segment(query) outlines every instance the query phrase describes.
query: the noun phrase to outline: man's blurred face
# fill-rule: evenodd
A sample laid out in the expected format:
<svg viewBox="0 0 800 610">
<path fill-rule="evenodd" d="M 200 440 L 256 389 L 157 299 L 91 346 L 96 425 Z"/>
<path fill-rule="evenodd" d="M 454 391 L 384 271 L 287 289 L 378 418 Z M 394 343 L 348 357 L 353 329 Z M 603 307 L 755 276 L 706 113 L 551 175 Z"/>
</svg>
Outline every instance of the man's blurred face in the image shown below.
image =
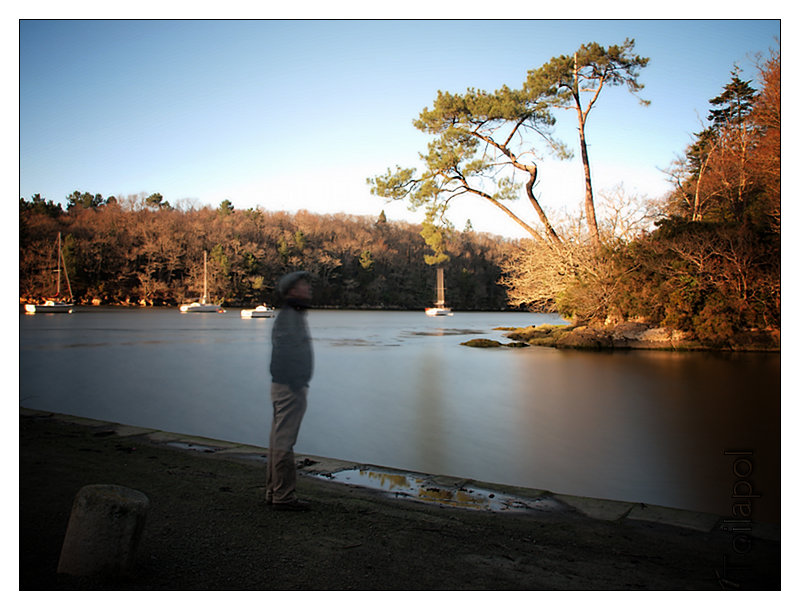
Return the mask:
<svg viewBox="0 0 800 610">
<path fill-rule="evenodd" d="M 292 286 L 287 295 L 289 297 L 305 301 L 310 301 L 312 296 L 312 288 L 310 283 L 305 280 L 299 280 Z"/>
</svg>

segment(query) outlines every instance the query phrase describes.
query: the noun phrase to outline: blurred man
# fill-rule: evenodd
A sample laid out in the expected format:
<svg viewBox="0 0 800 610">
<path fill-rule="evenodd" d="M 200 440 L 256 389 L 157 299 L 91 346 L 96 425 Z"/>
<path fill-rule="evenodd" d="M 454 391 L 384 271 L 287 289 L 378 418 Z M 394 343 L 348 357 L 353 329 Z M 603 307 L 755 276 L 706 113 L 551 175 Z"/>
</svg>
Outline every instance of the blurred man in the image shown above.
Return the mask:
<svg viewBox="0 0 800 610">
<path fill-rule="evenodd" d="M 272 354 L 270 368 L 272 378 L 271 395 L 273 414 L 270 438 L 266 485 L 266 501 L 275 510 L 303 511 L 309 509 L 308 503 L 298 499 L 296 495 L 296 469 L 293 450 L 306 409 L 308 386 L 313 370 L 313 352 L 306 317 L 312 294 L 309 273 L 298 271 L 286 275 L 279 280 L 278 288 L 284 302 L 273 324 L 272 333 Z"/>
</svg>

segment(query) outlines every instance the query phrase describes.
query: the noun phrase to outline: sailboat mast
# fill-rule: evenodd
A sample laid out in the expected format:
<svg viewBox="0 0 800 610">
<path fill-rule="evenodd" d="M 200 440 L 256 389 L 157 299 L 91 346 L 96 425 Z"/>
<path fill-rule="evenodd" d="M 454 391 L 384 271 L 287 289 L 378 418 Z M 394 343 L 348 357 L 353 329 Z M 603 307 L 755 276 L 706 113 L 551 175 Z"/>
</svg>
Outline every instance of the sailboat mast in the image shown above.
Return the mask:
<svg viewBox="0 0 800 610">
<path fill-rule="evenodd" d="M 443 307 L 445 302 L 444 293 L 444 287 L 443 270 L 440 266 L 437 269 L 437 306 Z"/>
<path fill-rule="evenodd" d="M 69 279 L 66 264 L 63 255 L 63 251 L 61 251 L 61 261 L 63 265 L 65 278 L 68 290 L 70 301 L 71 302 L 74 300 Z"/>
<path fill-rule="evenodd" d="M 63 251 L 61 245 L 61 234 L 59 231 L 58 240 L 57 248 L 58 246 L 57 267 L 57 289 L 56 296 L 60 298 L 60 285 L 61 269 L 63 265 L 63 268 L 66 282 L 69 294 L 70 302 L 74 300 L 72 292 L 65 261 L 63 255 Z"/>
<path fill-rule="evenodd" d="M 57 248 L 57 284 L 56 297 L 60 296 L 60 280 L 62 259 L 61 240 L 61 234 L 59 231 L 58 235 Z"/>
<path fill-rule="evenodd" d="M 202 304 L 206 304 L 207 298 L 207 251 L 204 251 L 204 289 L 203 293 Z"/>
</svg>

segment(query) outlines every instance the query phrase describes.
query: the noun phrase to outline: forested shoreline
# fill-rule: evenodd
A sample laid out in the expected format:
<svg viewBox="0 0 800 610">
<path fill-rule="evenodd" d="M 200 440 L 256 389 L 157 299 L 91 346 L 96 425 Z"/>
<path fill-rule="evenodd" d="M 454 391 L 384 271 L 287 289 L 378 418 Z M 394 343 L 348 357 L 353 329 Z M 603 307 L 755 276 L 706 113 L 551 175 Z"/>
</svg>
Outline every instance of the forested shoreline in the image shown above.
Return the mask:
<svg viewBox="0 0 800 610">
<path fill-rule="evenodd" d="M 284 273 L 301 268 L 313 273 L 316 306 L 340 308 L 419 309 L 430 305 L 435 295 L 435 270 L 423 260 L 429 250 L 420 234 L 422 226 L 404 222 L 388 222 L 383 213 L 376 217 L 266 211 L 256 208 L 237 210 L 227 199 L 216 209 L 208 206 L 178 210 L 157 194 L 119 198 L 76 192 L 69 196 L 66 208 L 37 196 L 20 202 L 20 300 L 26 302 L 52 296 L 55 289 L 56 242 L 59 231 L 62 235 L 64 258 L 76 304 L 172 306 L 199 298 L 203 289 L 203 251 L 208 251 L 208 287 L 210 300 L 229 306 L 277 303 L 276 282 Z M 469 231 L 456 234 L 449 244 L 450 259 L 444 263 L 448 304 L 459 310 L 508 310 L 506 288 L 500 284 L 501 264 L 512 243 L 499 237 Z"/>
</svg>

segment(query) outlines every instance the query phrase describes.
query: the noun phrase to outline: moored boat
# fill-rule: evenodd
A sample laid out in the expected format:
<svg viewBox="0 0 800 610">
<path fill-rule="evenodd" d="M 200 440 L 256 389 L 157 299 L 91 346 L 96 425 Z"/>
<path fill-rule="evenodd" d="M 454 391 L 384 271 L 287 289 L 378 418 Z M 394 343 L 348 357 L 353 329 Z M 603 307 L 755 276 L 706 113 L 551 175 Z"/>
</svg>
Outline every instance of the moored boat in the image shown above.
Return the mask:
<svg viewBox="0 0 800 610">
<path fill-rule="evenodd" d="M 429 308 L 425 308 L 425 314 L 431 317 L 442 316 L 452 316 L 453 314 L 451 309 L 446 307 L 433 307 Z"/>
<path fill-rule="evenodd" d="M 426 308 L 425 311 L 426 315 L 433 317 L 438 316 L 452 316 L 453 314 L 450 308 L 445 306 L 443 269 L 440 266 L 437 270 L 437 300 L 433 307 Z"/>
<path fill-rule="evenodd" d="M 181 313 L 202 312 L 209 312 L 224 313 L 225 311 L 221 306 L 199 302 L 191 302 L 193 303 L 181 305 L 179 309 Z"/>
<path fill-rule="evenodd" d="M 275 312 L 274 308 L 262 305 L 257 307 L 254 309 L 245 309 L 241 310 L 241 317 L 246 319 L 255 318 L 270 318 L 275 316 Z"/>
<path fill-rule="evenodd" d="M 43 303 L 37 304 L 26 304 L 25 309 L 26 313 L 72 313 L 74 305 L 74 303 L 70 302 L 48 300 Z"/>
<path fill-rule="evenodd" d="M 64 262 L 61 244 L 61 234 L 59 231 L 57 243 L 57 264 L 56 295 L 50 299 L 46 299 L 43 303 L 33 304 L 30 303 L 25 305 L 25 312 L 29 314 L 42 313 L 72 313 L 74 305 L 74 301 L 69 280 L 65 262 Z M 61 274 L 62 266 L 69 294 L 69 300 L 62 300 L 60 297 L 61 281 Z"/>
<path fill-rule="evenodd" d="M 182 313 L 201 313 L 205 312 L 212 313 L 223 313 L 226 311 L 219 305 L 207 303 L 208 296 L 207 283 L 207 252 L 204 251 L 204 282 L 203 295 L 200 301 L 198 303 L 197 301 L 187 304 L 180 305 L 179 310 Z"/>
</svg>

